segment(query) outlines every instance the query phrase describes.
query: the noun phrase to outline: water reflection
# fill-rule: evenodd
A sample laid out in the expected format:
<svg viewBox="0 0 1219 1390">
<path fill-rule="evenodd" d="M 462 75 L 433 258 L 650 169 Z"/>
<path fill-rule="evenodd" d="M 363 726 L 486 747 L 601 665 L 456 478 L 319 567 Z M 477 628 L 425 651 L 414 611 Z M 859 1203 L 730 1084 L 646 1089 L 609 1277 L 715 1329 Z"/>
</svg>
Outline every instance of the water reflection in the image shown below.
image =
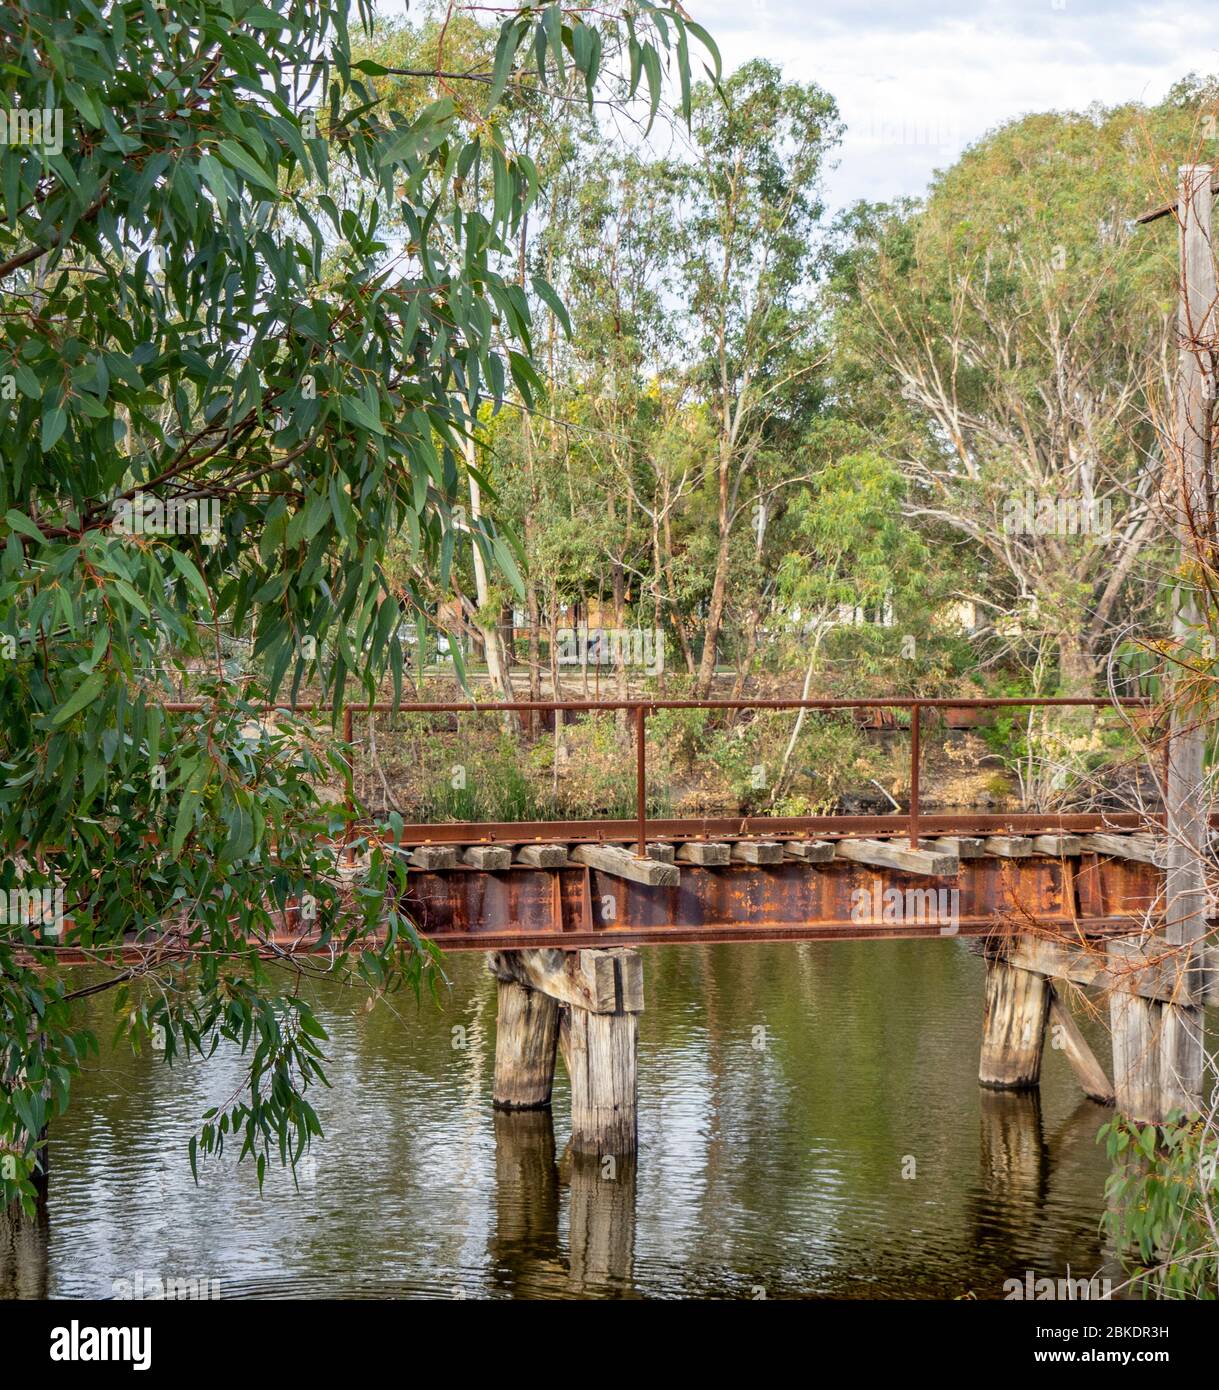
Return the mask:
<svg viewBox="0 0 1219 1390">
<path fill-rule="evenodd" d="M 495 1227 L 488 1244 L 492 1290 L 514 1297 L 535 1298 L 566 1292 L 575 1297 L 626 1296 L 632 1292 L 636 1217 L 636 1161 L 620 1158 L 600 1158 L 567 1150 L 558 1162 L 552 1116 L 544 1111 L 495 1112 L 496 1180 Z M 560 1230 L 566 1196 L 567 1233 L 565 1241 Z"/>
<path fill-rule="evenodd" d="M 40 1222 L 0 1226 L 0 1295 L 111 1296 L 116 1278 L 218 1279 L 221 1297 L 311 1297 L 1002 1297 L 1004 1279 L 1112 1270 L 1099 1230 L 1107 1163 L 1094 1137 L 1107 1112 L 1081 1100 L 1064 1058 L 1047 1048 L 1041 1094 L 983 1092 L 976 1084 L 984 964 L 959 941 L 657 948 L 645 956 L 646 1008 L 640 1023 L 640 1151 L 637 1163 L 609 1169 L 565 1154 L 568 1095 L 561 1073 L 549 1112 L 495 1113 L 490 1105 L 495 989 L 478 956 L 451 957 L 452 992 L 445 1010 L 398 1000 L 366 1013 L 361 995 L 323 986 L 316 1003 L 330 1034 L 330 1088 L 314 1098 L 327 1136 L 292 1178 L 271 1171 L 261 1196 L 249 1164 L 207 1163 L 193 1184 L 184 1150 L 201 1112 L 231 1092 L 240 1073 L 234 1059 L 170 1068 L 155 1057 L 113 1053 L 81 1079 L 70 1115 L 55 1121 L 49 1200 Z M 1085 1021 L 1091 1044 L 1107 1062 L 1104 1032 Z M 96 1000 L 98 1036 L 110 1033 Z"/>
<path fill-rule="evenodd" d="M 1043 1131 L 1040 1091 L 1003 1091 L 981 1088 L 979 1093 L 980 1109 L 980 1196 L 984 1199 L 980 1206 L 991 1218 L 1001 1218 L 1010 1212 L 1030 1216 L 1044 1205 L 1051 1162 Z"/>
<path fill-rule="evenodd" d="M 563 1169 L 570 1195 L 569 1222 L 569 1291 L 576 1296 L 620 1296 L 632 1292 L 636 1222 L 636 1160 L 603 1158 L 569 1152 L 565 1156 Z"/>
<path fill-rule="evenodd" d="M 7 1209 L 0 1207 L 0 1299 L 45 1299 L 48 1295 L 49 1282 L 47 1205 L 45 1199 L 38 1202 L 35 1217 L 28 1217 L 15 1205 Z"/>
<path fill-rule="evenodd" d="M 566 1274 L 560 1244 L 560 1187 L 553 1122 L 549 1110 L 515 1111 L 493 1111 L 495 1139 L 495 1226 L 488 1244 L 493 1290 L 514 1297 L 539 1297 Z"/>
</svg>

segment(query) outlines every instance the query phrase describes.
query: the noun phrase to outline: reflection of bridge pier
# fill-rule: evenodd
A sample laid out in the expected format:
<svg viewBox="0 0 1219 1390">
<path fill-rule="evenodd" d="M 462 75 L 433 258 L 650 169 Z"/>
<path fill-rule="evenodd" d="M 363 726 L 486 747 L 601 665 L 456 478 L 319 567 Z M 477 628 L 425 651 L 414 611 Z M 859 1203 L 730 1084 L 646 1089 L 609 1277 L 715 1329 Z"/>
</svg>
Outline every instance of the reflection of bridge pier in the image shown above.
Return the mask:
<svg viewBox="0 0 1219 1390">
<path fill-rule="evenodd" d="M 514 1297 L 534 1297 L 563 1276 L 559 1239 L 560 1188 L 552 1120 L 548 1109 L 495 1110 L 495 1231 L 489 1243 L 494 1286 Z"/>
<path fill-rule="evenodd" d="M 974 1292 L 984 1297 L 1001 1297 L 1014 1277 L 1024 1286 L 1026 1281 L 1109 1278 L 1117 1282 L 1120 1274 L 1096 1229 L 1086 1232 L 1046 1217 L 1056 1205 L 1055 1185 L 1059 1174 L 1068 1171 L 1077 1149 L 1092 1150 L 1103 1113 L 1095 1103 L 1085 1098 L 1051 1133 L 1046 1130 L 1039 1091 L 980 1089 L 980 1109 L 979 1184 L 968 1200 L 974 1245 L 995 1261 L 994 1283 L 983 1282 Z M 1095 1242 L 1090 1253 L 1084 1240 Z M 1018 1250 L 1024 1258 L 1012 1258 Z"/>
<path fill-rule="evenodd" d="M 22 1299 L 45 1300 L 48 1294 L 48 1246 L 49 1226 L 47 1200 L 47 1150 L 45 1141 L 40 1151 L 40 1164 L 34 1175 L 36 1193 L 34 1214 L 28 1217 L 18 1202 L 0 1208 L 0 1300 Z"/>
<path fill-rule="evenodd" d="M 1005 1091 L 983 1088 L 980 1094 L 980 1182 L 987 1199 L 987 1210 L 1011 1208 L 1018 1213 L 1033 1213 L 1043 1204 L 1049 1172 L 1049 1153 L 1044 1139 L 1040 1096 L 1035 1090 Z"/>
<path fill-rule="evenodd" d="M 489 1244 L 495 1286 L 514 1297 L 542 1296 L 562 1289 L 579 1295 L 627 1291 L 632 1287 L 635 1237 L 635 1161 L 632 1155 L 597 1155 L 568 1150 L 557 1164 L 552 1119 L 548 1107 L 529 1110 L 495 1110 L 496 1166 L 495 1230 Z M 560 1239 L 561 1190 L 565 1187 L 569 1196 L 568 1255 L 564 1262 Z"/>
<path fill-rule="evenodd" d="M 599 1290 L 624 1292 L 631 1288 L 633 1281 L 636 1217 L 636 1161 L 633 1155 L 601 1157 L 568 1149 L 560 1169 L 570 1193 L 569 1226 L 569 1283 L 571 1290 L 582 1294 Z"/>
<path fill-rule="evenodd" d="M 1103 1113 L 1093 1101 L 1082 1099 L 1051 1135 L 1046 1135 L 1039 1091 L 1035 1089 L 1005 1090 L 983 1087 L 980 1091 L 980 1187 L 986 1198 L 986 1212 L 1007 1211 L 1014 1217 L 1035 1215 L 1047 1202 L 1055 1171 L 1078 1145 L 1093 1146 Z"/>
</svg>

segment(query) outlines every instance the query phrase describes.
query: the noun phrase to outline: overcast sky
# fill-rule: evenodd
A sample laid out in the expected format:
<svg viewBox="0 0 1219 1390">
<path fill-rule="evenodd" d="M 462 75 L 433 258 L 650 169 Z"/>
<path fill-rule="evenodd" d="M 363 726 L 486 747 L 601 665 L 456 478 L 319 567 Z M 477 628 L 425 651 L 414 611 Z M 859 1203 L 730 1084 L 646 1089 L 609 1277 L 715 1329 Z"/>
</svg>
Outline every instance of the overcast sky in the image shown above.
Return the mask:
<svg viewBox="0 0 1219 1390">
<path fill-rule="evenodd" d="M 948 166 L 964 146 L 1002 121 L 1034 110 L 1082 109 L 1093 102 L 1155 101 L 1186 72 L 1219 72 L 1219 0 L 1166 0 L 1160 4 L 1134 0 L 685 0 L 688 12 L 713 34 L 729 70 L 755 55 L 775 60 L 789 77 L 816 81 L 835 97 L 848 128 L 826 190 L 832 210 L 861 197 L 878 200 L 922 192 L 934 168 Z"/>
</svg>

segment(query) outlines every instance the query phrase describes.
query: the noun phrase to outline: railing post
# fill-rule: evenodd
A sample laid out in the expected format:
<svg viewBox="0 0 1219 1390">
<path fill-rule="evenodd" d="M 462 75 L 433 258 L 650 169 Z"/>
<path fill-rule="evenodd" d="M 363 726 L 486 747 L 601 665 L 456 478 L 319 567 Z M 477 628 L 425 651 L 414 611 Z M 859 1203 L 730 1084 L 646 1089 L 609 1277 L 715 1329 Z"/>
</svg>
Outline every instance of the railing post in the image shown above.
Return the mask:
<svg viewBox="0 0 1219 1390">
<path fill-rule="evenodd" d="M 916 703 L 911 706 L 911 785 L 909 819 L 909 844 L 912 849 L 919 849 L 920 778 L 921 748 L 920 729 L 920 705 Z"/>
<path fill-rule="evenodd" d="M 343 737 L 346 745 L 350 776 L 354 778 L 354 760 L 352 756 L 353 732 L 353 712 L 350 705 L 345 704 L 343 712 Z M 350 845 L 352 828 L 350 818 L 344 830 L 344 846 L 343 859 L 348 865 L 354 861 L 354 852 Z M 354 811 L 354 803 L 349 795 L 345 800 L 349 817 Z"/>
<path fill-rule="evenodd" d="M 641 704 L 636 707 L 636 781 L 638 856 L 643 859 L 647 856 L 646 835 L 646 774 L 645 707 Z"/>
</svg>

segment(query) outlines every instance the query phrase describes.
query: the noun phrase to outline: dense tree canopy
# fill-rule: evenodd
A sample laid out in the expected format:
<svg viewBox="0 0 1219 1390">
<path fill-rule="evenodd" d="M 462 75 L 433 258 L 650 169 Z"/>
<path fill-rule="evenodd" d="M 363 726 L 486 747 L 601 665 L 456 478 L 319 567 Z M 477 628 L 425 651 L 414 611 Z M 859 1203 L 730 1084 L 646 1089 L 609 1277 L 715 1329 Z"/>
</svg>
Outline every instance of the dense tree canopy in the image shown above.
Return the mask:
<svg viewBox="0 0 1219 1390">
<path fill-rule="evenodd" d="M 539 189 L 538 161 L 505 137 L 496 112 L 553 87 L 574 103 L 634 98 L 655 113 L 668 69 L 679 92 L 688 91 L 691 41 L 715 55 L 703 31 L 670 8 L 638 2 L 583 19 L 555 7 L 502 7 L 486 65 L 417 78 L 427 99 L 395 104 L 376 90 L 386 66 L 354 55 L 350 26 L 369 23 L 369 9 L 340 0 L 28 1 L 0 12 L 5 105 L 45 113 L 45 131 L 0 147 L 0 277 L 7 306 L 0 327 L 4 464 L 0 479 L 1 882 L 11 918 L 0 932 L 0 1146 L 9 1151 L 0 1198 L 28 1193 L 34 1142 L 92 1040 L 77 1029 L 58 953 L 134 940 L 144 957 L 130 974 L 158 985 L 120 996 L 120 1025 L 137 1039 L 153 1032 L 171 1057 L 235 1043 L 248 1058 L 248 1086 L 201 1129 L 204 1151 L 236 1136 L 243 1152 L 293 1154 L 318 1127 L 304 1090 L 321 1076 L 318 1025 L 287 974 L 262 959 L 279 911 L 294 902 L 339 949 L 379 925 L 380 940 L 351 958 L 374 989 L 421 976 L 427 957 L 395 901 L 396 864 L 379 843 L 361 844 L 367 864 L 346 892 L 328 839 L 343 829 L 343 808 L 321 798 L 318 784 L 347 775 L 341 761 L 329 769 L 309 724 L 259 725 L 263 705 L 310 686 L 331 703 L 402 673 L 401 617 L 421 601 L 410 579 L 392 585 L 382 563 L 390 537 L 404 535 L 417 570 L 446 579 L 465 474 L 467 424 L 484 395 L 496 406 L 511 388 L 527 403 L 538 382 L 530 304 L 514 276 L 513 242 Z M 520 565 L 498 531 L 464 516 L 485 561 L 515 580 Z M 235 639 L 249 639 L 251 663 L 238 674 L 225 657 Z M 27 907 L 62 889 L 64 911 L 47 920 Z M 185 685 L 204 711 L 174 712 L 170 697 Z"/>
<path fill-rule="evenodd" d="M 857 372 L 854 400 L 873 416 L 910 478 L 909 514 L 950 537 L 965 538 L 981 561 L 983 581 L 969 594 L 1020 639 L 1017 650 L 1035 668 L 1047 642 L 1058 685 L 1068 693 L 1090 693 L 1115 628 L 1127 627 L 1156 597 L 1152 545 L 1165 524 L 1157 499 L 1162 473 L 1161 431 L 1174 362 L 1175 240 L 1133 220 L 1149 207 L 1173 197 L 1176 165 L 1191 157 L 1213 89 L 1190 81 L 1159 104 L 1031 116 L 993 132 L 936 179 L 924 206 L 857 212 L 852 306 L 840 317 L 840 345 Z M 1089 532 L 1071 535 L 1056 519 L 1069 505 Z M 1055 506 L 1054 525 L 1037 522 L 1037 508 Z"/>
</svg>

